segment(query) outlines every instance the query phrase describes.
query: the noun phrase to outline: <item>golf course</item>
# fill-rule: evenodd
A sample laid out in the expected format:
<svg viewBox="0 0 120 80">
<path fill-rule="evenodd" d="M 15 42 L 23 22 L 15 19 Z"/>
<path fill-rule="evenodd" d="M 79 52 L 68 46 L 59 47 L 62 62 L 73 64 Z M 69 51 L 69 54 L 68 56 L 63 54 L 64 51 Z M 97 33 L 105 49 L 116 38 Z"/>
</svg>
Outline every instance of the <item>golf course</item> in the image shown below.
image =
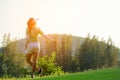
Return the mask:
<svg viewBox="0 0 120 80">
<path fill-rule="evenodd" d="M 120 68 L 109 68 L 111 69 L 97 70 L 86 71 L 84 72 L 72 73 L 59 76 L 45 77 L 40 78 L 28 79 L 31 80 L 120 80 Z"/>
<path fill-rule="evenodd" d="M 72 73 L 67 74 L 69 73 L 63 75 L 57 76 L 47 76 L 43 77 L 29 78 L 7 78 L 2 80 L 119 80 L 120 80 L 120 68 L 109 68 L 107 69 L 93 70 L 86 71 L 82 72 Z M 1 80 L 3 79 L 0 79 Z"/>
</svg>

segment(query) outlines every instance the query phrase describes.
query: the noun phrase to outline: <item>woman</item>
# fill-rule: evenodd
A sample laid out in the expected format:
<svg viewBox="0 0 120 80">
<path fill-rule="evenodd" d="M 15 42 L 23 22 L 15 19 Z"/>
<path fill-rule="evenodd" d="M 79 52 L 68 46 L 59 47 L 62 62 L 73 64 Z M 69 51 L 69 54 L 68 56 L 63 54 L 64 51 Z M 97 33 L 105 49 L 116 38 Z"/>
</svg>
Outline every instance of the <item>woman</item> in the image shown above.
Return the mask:
<svg viewBox="0 0 120 80">
<path fill-rule="evenodd" d="M 39 29 L 41 28 L 36 27 L 36 20 L 34 18 L 30 18 L 27 23 L 27 27 L 28 26 L 26 30 L 26 47 L 25 45 L 26 53 L 26 61 L 32 68 L 32 72 L 31 76 L 33 79 L 35 71 L 37 70 L 39 75 L 40 72 L 42 70 L 38 68 L 36 66 L 37 57 L 40 50 L 38 39 L 38 36 L 39 34 L 43 36 L 49 40 L 51 40 L 46 36 L 45 36 L 41 30 Z M 31 60 L 32 57 L 32 62 Z"/>
</svg>

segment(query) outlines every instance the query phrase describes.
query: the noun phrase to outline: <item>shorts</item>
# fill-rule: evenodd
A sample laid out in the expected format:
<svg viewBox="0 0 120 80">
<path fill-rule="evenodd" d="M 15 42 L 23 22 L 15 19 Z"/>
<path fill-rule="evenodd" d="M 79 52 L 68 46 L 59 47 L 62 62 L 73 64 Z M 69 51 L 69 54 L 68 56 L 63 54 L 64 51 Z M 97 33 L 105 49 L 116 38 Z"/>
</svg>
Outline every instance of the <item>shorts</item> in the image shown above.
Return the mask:
<svg viewBox="0 0 120 80">
<path fill-rule="evenodd" d="M 37 42 L 31 42 L 33 43 L 28 43 L 27 49 L 26 49 L 25 53 L 31 53 L 38 52 L 39 54 L 40 50 L 40 44 Z"/>
</svg>

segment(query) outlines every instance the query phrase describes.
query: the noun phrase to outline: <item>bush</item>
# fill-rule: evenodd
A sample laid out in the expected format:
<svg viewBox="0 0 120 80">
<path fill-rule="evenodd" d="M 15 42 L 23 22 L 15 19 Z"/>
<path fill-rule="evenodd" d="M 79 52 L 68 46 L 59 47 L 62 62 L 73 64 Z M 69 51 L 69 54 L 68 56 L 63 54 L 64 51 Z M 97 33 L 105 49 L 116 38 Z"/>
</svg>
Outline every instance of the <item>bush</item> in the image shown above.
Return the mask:
<svg viewBox="0 0 120 80">
<path fill-rule="evenodd" d="M 51 75 L 58 73 L 56 74 L 60 74 L 63 73 L 62 68 L 56 65 L 55 61 L 56 55 L 56 54 L 54 51 L 50 56 L 46 55 L 43 57 L 38 59 L 38 68 L 39 66 L 42 70 L 42 75 L 47 75 L 45 76 L 50 75 L 53 74 Z"/>
</svg>

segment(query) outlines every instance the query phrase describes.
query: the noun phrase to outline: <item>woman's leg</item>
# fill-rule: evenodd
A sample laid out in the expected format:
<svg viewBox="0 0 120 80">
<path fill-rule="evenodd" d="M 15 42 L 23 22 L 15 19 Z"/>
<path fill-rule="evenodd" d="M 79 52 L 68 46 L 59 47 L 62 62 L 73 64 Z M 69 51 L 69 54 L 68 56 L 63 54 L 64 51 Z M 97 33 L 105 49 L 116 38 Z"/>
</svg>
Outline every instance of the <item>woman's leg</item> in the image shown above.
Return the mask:
<svg viewBox="0 0 120 80">
<path fill-rule="evenodd" d="M 26 54 L 26 61 L 31 67 L 33 64 L 33 62 L 31 60 L 32 54 L 28 54 L 30 53 Z"/>
<path fill-rule="evenodd" d="M 32 68 L 33 66 L 33 62 L 31 61 L 32 55 L 33 54 L 28 53 L 30 54 L 26 54 L 26 61 Z M 32 70 L 31 77 L 32 78 L 34 78 L 34 74 Z"/>
<path fill-rule="evenodd" d="M 32 71 L 33 73 L 37 70 L 39 69 L 36 67 L 37 58 L 38 56 L 38 52 L 34 52 L 33 55 L 33 59 L 32 60 L 33 62 L 32 67 Z"/>
</svg>

